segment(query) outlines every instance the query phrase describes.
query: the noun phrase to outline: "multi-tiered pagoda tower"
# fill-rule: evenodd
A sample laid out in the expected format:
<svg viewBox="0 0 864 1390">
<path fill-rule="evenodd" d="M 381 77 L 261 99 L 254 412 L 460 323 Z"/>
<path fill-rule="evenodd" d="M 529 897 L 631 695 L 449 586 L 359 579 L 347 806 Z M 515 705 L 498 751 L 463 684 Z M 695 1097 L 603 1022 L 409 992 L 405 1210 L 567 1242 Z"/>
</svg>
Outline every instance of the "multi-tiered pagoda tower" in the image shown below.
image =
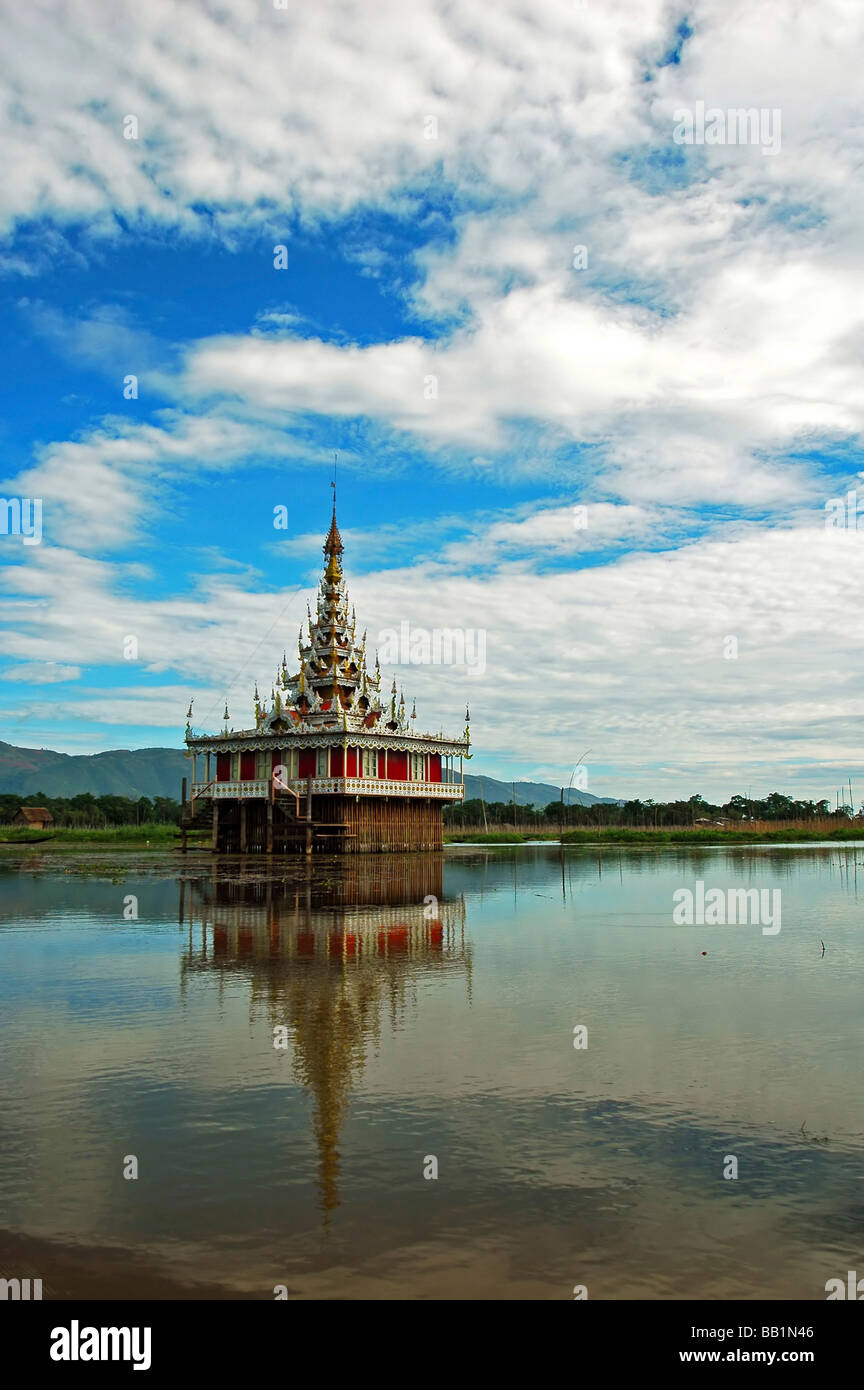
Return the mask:
<svg viewBox="0 0 864 1390">
<path fill-rule="evenodd" d="M 442 848 L 442 805 L 464 799 L 463 758 L 469 756 L 468 710 L 462 739 L 416 732 L 416 706 L 407 717 L 404 698 L 393 683 L 388 703 L 381 700 L 381 674 L 376 653 L 374 674 L 368 670 L 365 632 L 359 642 L 342 571 L 343 543 L 338 529 L 334 499 L 333 518 L 323 549 L 326 560 L 314 617 L 307 607 L 306 633 L 301 626 L 298 647 L 299 669 L 291 676 L 284 655 L 268 700 L 255 689 L 253 729 L 231 730 L 226 702 L 224 732 L 210 736 L 192 732 L 190 704 L 185 742 L 193 763 L 189 798 L 184 778 L 182 830 L 188 830 L 210 827 L 213 850 L 251 852 L 423 850 Z"/>
</svg>

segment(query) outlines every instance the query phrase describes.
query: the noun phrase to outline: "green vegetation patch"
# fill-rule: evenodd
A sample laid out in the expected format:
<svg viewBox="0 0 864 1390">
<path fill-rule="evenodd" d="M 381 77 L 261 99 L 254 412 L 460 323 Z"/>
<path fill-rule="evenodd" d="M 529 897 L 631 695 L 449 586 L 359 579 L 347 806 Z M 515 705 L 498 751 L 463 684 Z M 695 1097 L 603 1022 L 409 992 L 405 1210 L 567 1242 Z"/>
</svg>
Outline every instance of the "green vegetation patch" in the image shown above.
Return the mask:
<svg viewBox="0 0 864 1390">
<path fill-rule="evenodd" d="M 563 832 L 561 842 L 565 844 L 628 843 L 699 843 L 717 845 L 733 843 L 779 843 L 841 841 L 864 841 L 864 828 L 843 827 L 827 830 L 812 830 L 794 827 L 773 830 L 735 830 L 699 828 L 690 830 L 616 829 L 580 829 Z"/>
</svg>

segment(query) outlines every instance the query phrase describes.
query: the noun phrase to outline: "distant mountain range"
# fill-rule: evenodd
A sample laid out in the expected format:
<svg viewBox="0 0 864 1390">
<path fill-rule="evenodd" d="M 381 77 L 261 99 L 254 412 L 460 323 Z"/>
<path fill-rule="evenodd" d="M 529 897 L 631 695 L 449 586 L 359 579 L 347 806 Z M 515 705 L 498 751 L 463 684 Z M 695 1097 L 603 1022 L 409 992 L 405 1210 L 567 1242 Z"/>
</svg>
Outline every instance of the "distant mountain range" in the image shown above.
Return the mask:
<svg viewBox="0 0 864 1390">
<path fill-rule="evenodd" d="M 50 797 L 69 797 L 88 792 L 94 795 L 118 795 L 132 798 L 161 796 L 179 799 L 182 778 L 189 775 L 190 762 L 181 750 L 164 748 L 110 751 L 89 755 L 69 755 L 45 749 L 21 748 L 0 741 L 0 792 L 30 795 L 39 791 Z"/>
<path fill-rule="evenodd" d="M 114 750 L 88 755 L 69 755 L 45 749 L 22 748 L 0 741 L 0 793 L 12 793 L 24 796 L 40 793 L 50 797 L 69 797 L 88 792 L 95 796 L 116 795 L 133 798 L 162 796 L 180 799 L 182 777 L 189 777 L 191 764 L 181 749 L 153 748 L 130 750 Z M 548 784 L 518 781 L 514 784 L 479 775 L 465 774 L 466 799 L 482 798 L 488 802 L 511 802 L 514 792 L 517 805 L 532 804 L 540 808 L 560 798 L 560 788 Z M 614 804 L 615 798 L 601 797 L 572 788 L 564 791 L 567 804 L 591 805 L 600 801 Z"/>
<path fill-rule="evenodd" d="M 466 799 L 482 798 L 488 802 L 512 802 L 515 788 L 516 805 L 532 805 L 542 809 L 551 802 L 561 800 L 561 788 L 548 784 L 522 781 L 504 782 L 482 775 L 474 775 L 466 773 L 464 777 Z M 564 804 L 592 805 L 600 802 L 617 805 L 618 798 L 599 797 L 591 793 L 573 788 L 564 788 Z"/>
</svg>

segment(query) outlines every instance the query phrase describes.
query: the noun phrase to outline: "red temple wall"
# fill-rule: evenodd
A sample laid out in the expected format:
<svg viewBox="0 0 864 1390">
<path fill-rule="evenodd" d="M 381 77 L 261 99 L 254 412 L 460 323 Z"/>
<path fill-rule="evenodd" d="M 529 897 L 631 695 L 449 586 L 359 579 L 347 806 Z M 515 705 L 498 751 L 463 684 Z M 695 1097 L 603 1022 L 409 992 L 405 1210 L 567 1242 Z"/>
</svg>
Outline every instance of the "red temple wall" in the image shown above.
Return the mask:
<svg viewBox="0 0 864 1390">
<path fill-rule="evenodd" d="M 388 750 L 388 775 L 391 780 L 407 780 L 407 753 L 403 751 L 393 750 Z"/>
<path fill-rule="evenodd" d="M 332 747 L 330 751 L 330 776 L 335 777 L 359 778 L 362 765 L 362 751 L 354 746 L 344 750 L 340 747 Z M 408 780 L 408 754 L 404 750 L 378 750 L 378 777 L 399 781 Z M 298 778 L 317 776 L 317 754 L 314 748 L 300 748 L 298 756 Z M 256 778 L 256 753 L 243 751 L 239 757 L 239 778 L 245 782 Z M 232 779 L 232 755 L 228 753 L 216 753 L 216 780 L 221 783 Z M 438 783 L 442 782 L 442 758 L 440 754 L 428 754 L 428 781 Z M 271 750 L 271 768 L 283 765 L 286 757 L 285 749 Z"/>
</svg>

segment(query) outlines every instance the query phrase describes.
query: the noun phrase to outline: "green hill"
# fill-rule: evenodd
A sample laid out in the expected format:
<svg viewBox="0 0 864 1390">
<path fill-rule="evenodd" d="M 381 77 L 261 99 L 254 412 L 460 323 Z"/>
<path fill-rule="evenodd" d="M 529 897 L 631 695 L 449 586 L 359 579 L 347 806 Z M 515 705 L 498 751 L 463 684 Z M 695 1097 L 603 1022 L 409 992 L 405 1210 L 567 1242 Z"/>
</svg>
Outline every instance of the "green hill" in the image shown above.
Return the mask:
<svg viewBox="0 0 864 1390">
<path fill-rule="evenodd" d="M 89 755 L 68 755 L 45 749 L 23 748 L 0 742 L 0 791 L 28 795 L 40 791 L 52 797 L 66 797 L 88 792 L 95 796 L 111 794 L 134 798 L 163 796 L 179 799 L 182 778 L 189 775 L 190 762 L 181 750 L 161 748 L 110 751 Z"/>
</svg>

